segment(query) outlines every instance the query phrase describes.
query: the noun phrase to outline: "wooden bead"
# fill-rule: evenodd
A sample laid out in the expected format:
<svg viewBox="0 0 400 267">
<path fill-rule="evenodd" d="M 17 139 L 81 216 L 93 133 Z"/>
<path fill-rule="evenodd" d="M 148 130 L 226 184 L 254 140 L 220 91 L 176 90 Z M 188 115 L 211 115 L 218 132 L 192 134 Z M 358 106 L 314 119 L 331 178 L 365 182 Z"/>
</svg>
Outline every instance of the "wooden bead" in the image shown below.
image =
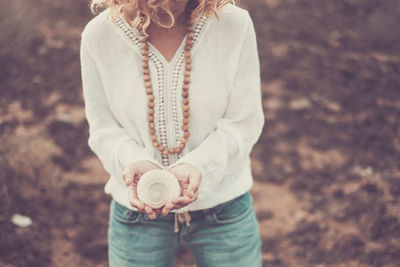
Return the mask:
<svg viewBox="0 0 400 267">
<path fill-rule="evenodd" d="M 187 125 L 183 125 L 182 128 L 182 130 L 187 131 L 188 130 L 188 126 Z"/>
<path fill-rule="evenodd" d="M 176 148 L 175 149 L 176 153 L 181 153 L 182 149 L 178 147 Z"/>
<path fill-rule="evenodd" d="M 154 113 L 154 109 L 149 109 L 148 112 L 149 115 L 153 115 Z"/>
<path fill-rule="evenodd" d="M 152 135 L 156 133 L 155 129 L 149 129 L 150 135 Z"/>
<path fill-rule="evenodd" d="M 189 138 L 190 136 L 190 132 L 184 132 L 183 136 L 186 138 Z"/>
<path fill-rule="evenodd" d="M 187 98 L 185 98 L 182 100 L 184 105 L 188 105 L 189 103 L 189 99 Z"/>
<path fill-rule="evenodd" d="M 189 84 L 190 82 L 190 78 L 186 77 L 185 77 L 183 81 L 184 84 Z"/>
<path fill-rule="evenodd" d="M 191 55 L 190 51 L 185 51 L 184 54 L 185 58 L 190 58 L 191 56 Z"/>
<path fill-rule="evenodd" d="M 183 117 L 185 118 L 189 118 L 190 114 L 189 112 L 183 112 Z"/>
<path fill-rule="evenodd" d="M 184 77 L 186 78 L 190 77 L 190 71 L 185 70 L 184 73 Z"/>
<path fill-rule="evenodd" d="M 194 35 L 194 33 L 193 32 L 189 32 L 187 35 L 187 39 L 193 39 Z"/>
<path fill-rule="evenodd" d="M 185 105 L 184 104 L 182 108 L 184 112 L 185 110 L 185 112 L 188 111 L 189 111 L 189 106 Z"/>
<path fill-rule="evenodd" d="M 149 75 L 150 72 L 149 69 L 144 69 L 143 71 L 143 75 Z"/>
<path fill-rule="evenodd" d="M 169 150 L 167 149 L 165 149 L 162 151 L 163 155 L 168 155 L 169 154 Z"/>
<path fill-rule="evenodd" d="M 189 89 L 189 84 L 183 84 L 182 89 L 184 91 L 188 91 Z"/>
<path fill-rule="evenodd" d="M 159 145 L 158 141 L 154 141 L 153 143 L 153 147 L 156 147 L 156 149 Z"/>
<path fill-rule="evenodd" d="M 149 102 L 148 105 L 148 107 L 153 108 L 154 108 L 155 105 L 154 102 Z"/>
<path fill-rule="evenodd" d="M 169 147 L 168 152 L 171 154 L 175 153 L 175 148 L 170 148 Z"/>
<path fill-rule="evenodd" d="M 182 91 L 182 95 L 184 98 L 188 97 L 189 93 L 186 91 Z"/>
<path fill-rule="evenodd" d="M 151 140 L 153 141 L 157 141 L 157 136 L 156 135 L 152 135 Z"/>
<path fill-rule="evenodd" d="M 185 65 L 185 70 L 190 72 L 192 68 L 191 65 Z"/>
<path fill-rule="evenodd" d="M 155 123 L 154 122 L 150 122 L 149 125 L 150 128 L 153 129 L 155 128 Z"/>
<path fill-rule="evenodd" d="M 155 96 L 153 95 L 148 95 L 148 100 L 153 102 L 155 98 Z"/>
<path fill-rule="evenodd" d="M 161 144 L 159 144 L 158 148 L 161 152 L 164 148 L 165 147 Z"/>
<path fill-rule="evenodd" d="M 184 118 L 183 120 L 183 124 L 185 124 L 185 125 L 189 124 L 189 118 Z"/>
<path fill-rule="evenodd" d="M 193 43 L 193 39 L 187 39 L 186 44 L 191 46 Z"/>
<path fill-rule="evenodd" d="M 144 83 L 146 88 L 149 89 L 153 90 L 150 88 L 152 87 L 152 83 L 149 81 L 147 81 Z"/>
<path fill-rule="evenodd" d="M 181 140 L 181 143 L 184 144 L 187 142 L 187 139 L 183 137 Z"/>
<path fill-rule="evenodd" d="M 154 116 L 149 115 L 148 117 L 148 121 L 151 122 L 155 121 L 154 120 Z"/>
<path fill-rule="evenodd" d="M 152 94 L 153 92 L 152 88 L 147 88 L 146 90 L 147 94 Z"/>
<path fill-rule="evenodd" d="M 191 49 L 191 46 L 189 45 L 185 45 L 184 50 L 184 51 L 188 51 L 188 53 Z"/>
</svg>

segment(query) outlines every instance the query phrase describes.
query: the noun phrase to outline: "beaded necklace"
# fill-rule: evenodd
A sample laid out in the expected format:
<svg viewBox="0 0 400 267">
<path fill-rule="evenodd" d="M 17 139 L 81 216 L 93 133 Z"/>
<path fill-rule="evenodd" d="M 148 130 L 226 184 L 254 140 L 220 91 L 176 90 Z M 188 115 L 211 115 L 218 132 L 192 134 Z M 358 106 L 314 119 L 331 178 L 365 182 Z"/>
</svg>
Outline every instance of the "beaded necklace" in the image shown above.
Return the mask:
<svg viewBox="0 0 400 267">
<path fill-rule="evenodd" d="M 194 32 L 193 26 L 194 24 L 195 18 L 186 19 L 186 41 L 184 49 L 185 65 L 184 76 L 182 90 L 182 107 L 183 117 L 182 124 L 183 136 L 180 141 L 182 142 L 175 148 L 169 148 L 165 147 L 159 142 L 156 134 L 154 118 L 154 109 L 155 105 L 154 101 L 155 97 L 153 91 L 150 75 L 149 64 L 149 53 L 148 36 L 142 35 L 140 39 L 142 46 L 141 52 L 142 56 L 142 68 L 144 83 L 148 99 L 148 115 L 149 131 L 154 146 L 164 155 L 179 153 L 184 149 L 190 134 L 188 125 L 190 116 L 189 109 L 189 91 L 191 64 L 192 63 L 191 56 L 191 49 L 193 44 Z"/>
</svg>

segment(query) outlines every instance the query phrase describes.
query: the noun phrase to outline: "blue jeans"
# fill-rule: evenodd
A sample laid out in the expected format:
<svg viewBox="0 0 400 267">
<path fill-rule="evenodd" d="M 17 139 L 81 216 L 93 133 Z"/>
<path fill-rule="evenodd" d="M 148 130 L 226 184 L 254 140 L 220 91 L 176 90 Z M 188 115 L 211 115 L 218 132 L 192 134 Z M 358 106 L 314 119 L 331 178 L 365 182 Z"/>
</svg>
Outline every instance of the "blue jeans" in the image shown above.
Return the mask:
<svg viewBox="0 0 400 267">
<path fill-rule="evenodd" d="M 195 259 L 197 266 L 201 267 L 205 266 L 216 267 L 224 266 L 228 267 L 262 267 L 261 254 L 261 242 L 258 224 L 253 208 L 251 195 L 247 192 L 239 197 L 210 209 L 190 212 L 191 218 L 190 225 L 180 224 L 178 233 L 174 233 L 174 213 L 166 216 L 158 215 L 155 220 L 150 220 L 147 215 L 126 208 L 114 200 L 111 201 L 108 235 L 108 254 L 110 267 L 153 266 L 173 267 L 175 258 L 180 245 L 184 245 L 190 249 Z"/>
</svg>

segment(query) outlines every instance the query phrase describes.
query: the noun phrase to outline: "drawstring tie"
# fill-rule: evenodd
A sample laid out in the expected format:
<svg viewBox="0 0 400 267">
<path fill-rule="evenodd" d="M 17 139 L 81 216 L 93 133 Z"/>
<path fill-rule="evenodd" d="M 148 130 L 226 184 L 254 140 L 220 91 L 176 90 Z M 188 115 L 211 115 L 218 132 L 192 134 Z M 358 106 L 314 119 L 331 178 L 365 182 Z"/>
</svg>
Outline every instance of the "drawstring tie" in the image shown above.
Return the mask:
<svg viewBox="0 0 400 267">
<path fill-rule="evenodd" d="M 181 213 L 175 213 L 174 220 L 174 231 L 176 234 L 179 230 L 178 220 L 181 225 L 184 221 L 186 224 L 186 226 L 188 226 L 190 225 L 190 221 L 191 219 L 190 215 L 188 211 Z"/>
</svg>

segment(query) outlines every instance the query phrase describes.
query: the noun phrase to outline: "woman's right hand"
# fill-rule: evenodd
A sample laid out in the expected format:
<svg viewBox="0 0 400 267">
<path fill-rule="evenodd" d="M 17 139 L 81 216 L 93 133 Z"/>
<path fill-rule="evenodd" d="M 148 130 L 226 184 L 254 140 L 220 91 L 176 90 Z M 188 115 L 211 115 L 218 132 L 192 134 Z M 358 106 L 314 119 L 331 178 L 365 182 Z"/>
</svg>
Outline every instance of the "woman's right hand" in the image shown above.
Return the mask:
<svg viewBox="0 0 400 267">
<path fill-rule="evenodd" d="M 149 219 L 155 219 L 158 213 L 160 213 L 160 209 L 154 210 L 141 201 L 139 200 L 137 192 L 137 184 L 141 176 L 148 171 L 155 169 L 161 169 L 160 167 L 153 163 L 149 161 L 145 160 L 139 160 L 141 161 L 136 161 L 128 165 L 125 169 L 123 173 L 122 178 L 126 186 L 129 186 L 129 192 L 128 190 L 130 204 L 141 212 L 149 215 Z"/>
</svg>

